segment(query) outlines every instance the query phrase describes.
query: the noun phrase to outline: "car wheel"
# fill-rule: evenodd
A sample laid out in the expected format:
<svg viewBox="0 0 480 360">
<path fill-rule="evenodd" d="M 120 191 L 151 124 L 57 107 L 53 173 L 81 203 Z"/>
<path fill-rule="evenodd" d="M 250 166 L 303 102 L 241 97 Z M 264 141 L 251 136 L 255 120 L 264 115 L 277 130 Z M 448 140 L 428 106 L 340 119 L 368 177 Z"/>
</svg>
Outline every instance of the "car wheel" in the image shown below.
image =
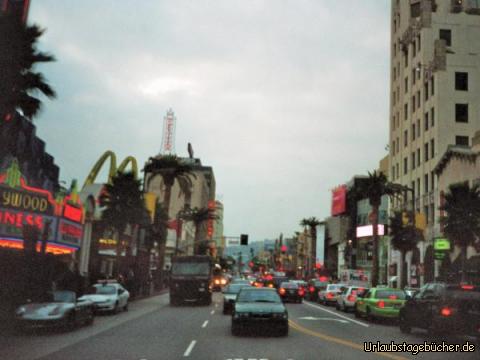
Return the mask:
<svg viewBox="0 0 480 360">
<path fill-rule="evenodd" d="M 359 318 L 361 317 L 359 311 L 357 307 L 357 305 L 355 305 L 354 308 L 354 314 L 355 318 Z"/>
<path fill-rule="evenodd" d="M 112 314 L 117 314 L 119 311 L 118 300 L 115 304 L 114 308 L 112 312 L 114 313 Z"/>
<path fill-rule="evenodd" d="M 406 317 L 401 317 L 399 320 L 399 328 L 402 333 L 406 334 L 410 334 L 412 329 L 410 325 L 408 324 L 406 319 L 404 318 Z"/>
<path fill-rule="evenodd" d="M 88 316 L 85 323 L 87 324 L 85 325 L 92 325 L 94 322 L 94 311 L 92 310 L 90 310 L 88 314 Z"/>
<path fill-rule="evenodd" d="M 231 332 L 233 336 L 237 336 L 240 335 L 240 329 L 237 324 L 236 326 L 234 323 L 232 323 L 231 328 Z"/>
<path fill-rule="evenodd" d="M 76 326 L 76 321 L 74 313 L 69 313 L 71 314 L 68 314 L 65 326 L 65 330 L 68 331 L 72 331 Z"/>
<path fill-rule="evenodd" d="M 128 306 L 129 308 L 128 300 L 123 308 L 123 309 L 126 313 L 129 309 Z"/>
<path fill-rule="evenodd" d="M 366 317 L 368 321 L 374 322 L 374 318 L 369 307 L 367 307 L 366 312 Z"/>
<path fill-rule="evenodd" d="M 336 310 L 340 310 L 340 306 L 338 302 L 335 304 L 335 306 Z"/>
<path fill-rule="evenodd" d="M 346 307 L 345 303 L 342 303 L 342 307 L 341 310 L 346 313 L 348 312 L 348 308 Z"/>
</svg>

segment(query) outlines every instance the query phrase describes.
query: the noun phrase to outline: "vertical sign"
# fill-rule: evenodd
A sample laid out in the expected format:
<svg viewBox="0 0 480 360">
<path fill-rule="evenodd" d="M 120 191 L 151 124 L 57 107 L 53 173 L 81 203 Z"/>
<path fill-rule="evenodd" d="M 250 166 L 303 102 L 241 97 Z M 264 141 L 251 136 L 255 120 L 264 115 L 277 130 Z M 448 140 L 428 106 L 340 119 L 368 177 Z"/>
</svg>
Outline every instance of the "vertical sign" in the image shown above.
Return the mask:
<svg viewBox="0 0 480 360">
<path fill-rule="evenodd" d="M 333 190 L 332 193 L 332 200 L 331 215 L 333 216 L 342 214 L 346 212 L 346 201 L 347 189 L 346 185 L 341 185 Z"/>
<path fill-rule="evenodd" d="M 176 119 L 173 111 L 170 108 L 164 118 L 163 136 L 162 139 L 161 154 L 173 154 L 175 150 L 175 125 Z"/>
</svg>

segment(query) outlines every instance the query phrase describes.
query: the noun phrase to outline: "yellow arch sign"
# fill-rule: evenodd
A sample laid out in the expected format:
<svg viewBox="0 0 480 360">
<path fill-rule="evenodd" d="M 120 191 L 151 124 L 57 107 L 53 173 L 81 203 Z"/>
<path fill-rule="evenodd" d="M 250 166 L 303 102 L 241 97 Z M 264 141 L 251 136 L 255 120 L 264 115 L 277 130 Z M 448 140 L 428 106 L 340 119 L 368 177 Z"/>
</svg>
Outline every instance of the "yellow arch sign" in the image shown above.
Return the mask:
<svg viewBox="0 0 480 360">
<path fill-rule="evenodd" d="M 98 174 L 107 160 L 110 160 L 110 164 L 107 183 L 111 183 L 112 179 L 116 174 L 118 172 L 123 172 L 130 163 L 131 167 L 131 170 L 136 179 L 138 176 L 138 168 L 136 159 L 132 156 L 128 156 L 122 161 L 117 168 L 116 161 L 116 155 L 112 151 L 108 150 L 99 158 L 91 170 L 86 179 L 83 185 L 82 189 L 89 185 L 94 183 Z"/>
</svg>

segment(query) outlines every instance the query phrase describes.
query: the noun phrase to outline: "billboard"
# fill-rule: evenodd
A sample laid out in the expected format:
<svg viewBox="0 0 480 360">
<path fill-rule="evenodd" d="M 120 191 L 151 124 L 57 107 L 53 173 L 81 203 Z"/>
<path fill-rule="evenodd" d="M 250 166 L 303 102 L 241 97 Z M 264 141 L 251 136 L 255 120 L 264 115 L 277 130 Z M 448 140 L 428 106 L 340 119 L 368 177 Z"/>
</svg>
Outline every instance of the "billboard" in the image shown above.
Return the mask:
<svg viewBox="0 0 480 360">
<path fill-rule="evenodd" d="M 365 237 L 369 237 L 373 236 L 373 225 L 366 225 L 364 226 L 360 226 L 356 228 L 356 237 L 359 238 Z M 378 228 L 377 230 L 378 236 L 384 236 L 385 234 L 385 226 L 382 224 L 378 224 Z"/>
<path fill-rule="evenodd" d="M 346 212 L 346 201 L 347 189 L 346 185 L 342 185 L 332 190 L 332 198 L 331 215 L 333 216 L 342 214 Z"/>
</svg>

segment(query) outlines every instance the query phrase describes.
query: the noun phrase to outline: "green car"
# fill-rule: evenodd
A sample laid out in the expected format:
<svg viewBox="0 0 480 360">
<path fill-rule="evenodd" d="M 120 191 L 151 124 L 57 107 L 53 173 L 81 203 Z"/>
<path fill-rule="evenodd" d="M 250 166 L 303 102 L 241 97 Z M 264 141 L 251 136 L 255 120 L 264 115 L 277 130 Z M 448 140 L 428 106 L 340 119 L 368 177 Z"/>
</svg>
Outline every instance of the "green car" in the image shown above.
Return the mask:
<svg viewBox="0 0 480 360">
<path fill-rule="evenodd" d="M 355 317 L 365 317 L 370 320 L 377 318 L 398 318 L 400 309 L 403 307 L 406 301 L 406 293 L 400 289 L 377 287 L 369 290 L 361 297 L 357 298 L 355 305 Z"/>
</svg>

